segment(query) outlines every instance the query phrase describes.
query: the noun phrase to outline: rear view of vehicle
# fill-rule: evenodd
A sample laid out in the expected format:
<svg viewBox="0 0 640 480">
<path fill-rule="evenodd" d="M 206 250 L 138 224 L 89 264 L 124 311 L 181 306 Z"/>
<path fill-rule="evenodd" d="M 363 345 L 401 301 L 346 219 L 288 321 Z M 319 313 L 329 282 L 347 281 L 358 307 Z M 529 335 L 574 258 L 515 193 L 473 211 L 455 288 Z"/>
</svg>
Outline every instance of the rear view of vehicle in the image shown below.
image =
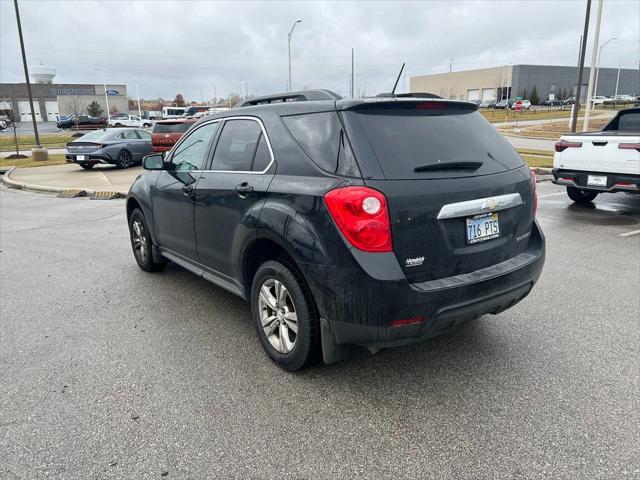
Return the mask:
<svg viewBox="0 0 640 480">
<path fill-rule="evenodd" d="M 196 120 L 194 119 L 178 119 L 174 120 L 165 120 L 156 122 L 152 132 L 152 144 L 153 152 L 162 152 L 170 150 Z"/>
<path fill-rule="evenodd" d="M 595 199 L 599 193 L 607 192 L 611 193 L 615 192 L 640 193 L 640 108 L 633 108 L 620 111 L 602 131 L 568 135 L 564 135 L 555 146 L 554 167 L 553 172 L 555 184 L 567 186 L 567 195 L 574 201 L 580 203 L 588 203 Z"/>
<path fill-rule="evenodd" d="M 342 114 L 364 181 L 364 186 L 345 187 L 328 192 L 324 199 L 335 223 L 350 246 L 357 267 L 350 269 L 343 265 L 333 278 L 344 291 L 336 300 L 339 304 L 336 311 L 328 313 L 332 330 L 339 342 L 362 344 L 377 347 L 406 343 L 438 334 L 463 321 L 489 313 L 498 313 L 514 305 L 528 294 L 540 275 L 544 259 L 544 238 L 535 220 L 536 201 L 534 176 L 513 149 L 477 111 L 477 106 L 466 102 L 426 101 L 378 102 L 346 104 Z"/>
</svg>

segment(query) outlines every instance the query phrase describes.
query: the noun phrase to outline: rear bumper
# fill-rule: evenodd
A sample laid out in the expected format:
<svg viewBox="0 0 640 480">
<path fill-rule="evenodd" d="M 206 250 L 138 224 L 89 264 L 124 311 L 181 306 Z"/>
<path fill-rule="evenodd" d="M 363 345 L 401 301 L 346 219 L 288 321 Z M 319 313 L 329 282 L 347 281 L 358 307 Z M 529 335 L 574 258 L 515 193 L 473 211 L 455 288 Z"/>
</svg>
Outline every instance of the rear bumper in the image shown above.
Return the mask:
<svg viewBox="0 0 640 480">
<path fill-rule="evenodd" d="M 82 160 L 78 160 L 78 154 L 65 153 L 65 159 L 67 163 L 90 163 L 95 164 L 99 163 L 108 164 L 114 164 L 115 160 L 110 157 L 106 154 L 97 154 L 93 153 L 81 154 L 79 155 L 84 155 L 85 158 Z"/>
<path fill-rule="evenodd" d="M 557 169 L 553 168 L 552 173 L 554 178 L 552 182 L 558 185 L 569 186 L 584 190 L 609 193 L 622 192 L 640 193 L 640 175 L 616 173 L 598 172 L 583 171 L 566 169 Z M 607 176 L 607 182 L 605 186 L 600 186 L 588 185 L 588 175 Z"/>
<path fill-rule="evenodd" d="M 152 148 L 152 152 L 157 153 L 169 151 L 173 146 L 174 145 L 168 146 L 163 146 L 153 145 Z"/>
<path fill-rule="evenodd" d="M 497 314 L 516 304 L 529 293 L 541 274 L 545 256 L 545 238 L 535 222 L 528 247 L 525 252 L 509 260 L 477 271 L 438 280 L 412 284 L 405 281 L 384 281 L 376 280 L 362 272 L 360 280 L 348 279 L 348 285 L 341 287 L 342 295 L 336 298 L 336 284 L 341 281 L 334 277 L 321 286 L 314 280 L 309 282 L 320 311 L 323 337 L 323 349 L 332 343 L 336 345 L 354 344 L 379 348 L 407 344 L 436 336 L 467 320 L 486 314 Z M 402 324 L 394 327 L 394 322 Z"/>
</svg>

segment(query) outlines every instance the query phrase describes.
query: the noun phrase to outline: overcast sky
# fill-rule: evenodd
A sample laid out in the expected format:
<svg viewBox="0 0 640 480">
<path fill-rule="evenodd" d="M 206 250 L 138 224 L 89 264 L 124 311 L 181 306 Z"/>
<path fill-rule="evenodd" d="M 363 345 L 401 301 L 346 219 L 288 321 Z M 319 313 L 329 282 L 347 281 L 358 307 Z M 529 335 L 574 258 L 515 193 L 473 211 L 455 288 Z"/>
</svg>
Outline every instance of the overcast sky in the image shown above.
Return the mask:
<svg viewBox="0 0 640 480">
<path fill-rule="evenodd" d="M 212 98 L 215 90 L 219 97 L 242 90 L 242 82 L 246 82 L 249 93 L 258 95 L 287 90 L 287 34 L 295 20 L 303 20 L 295 29 L 292 42 L 293 88 L 328 88 L 344 95 L 349 91 L 352 46 L 355 50 L 356 84 L 369 95 L 390 90 L 403 60 L 407 76 L 448 71 L 451 57 L 456 71 L 514 63 L 573 65 L 577 64 L 578 44 L 583 27 L 586 0 L 469 1 L 357 2 L 196 1 L 186 0 L 122 1 L 112 0 L 19 0 L 29 65 L 42 64 L 57 67 L 56 83 L 125 83 L 133 96 L 136 82 L 143 98 L 173 98 L 178 91 L 191 101 Z M 636 0 L 605 0 L 600 40 L 619 37 L 603 49 L 601 66 L 637 68 L 640 57 L 640 3 Z M 0 0 L 0 82 L 24 82 L 13 4 L 13 0 Z M 588 49 L 590 53 L 598 0 L 593 1 Z M 408 78 L 401 79 L 399 91 L 409 88 Z M 590 64 L 592 56 L 588 52 L 586 64 Z"/>
</svg>

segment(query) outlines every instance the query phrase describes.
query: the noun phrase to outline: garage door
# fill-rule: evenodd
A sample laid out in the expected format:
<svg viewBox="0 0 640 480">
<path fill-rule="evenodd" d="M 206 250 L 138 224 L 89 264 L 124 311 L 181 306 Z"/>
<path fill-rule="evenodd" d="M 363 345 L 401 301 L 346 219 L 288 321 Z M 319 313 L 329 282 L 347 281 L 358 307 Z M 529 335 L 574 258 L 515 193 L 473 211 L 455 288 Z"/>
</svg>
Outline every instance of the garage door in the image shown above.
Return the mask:
<svg viewBox="0 0 640 480">
<path fill-rule="evenodd" d="M 32 122 L 29 101 L 18 101 L 18 107 L 20 115 L 20 122 Z M 42 120 L 39 107 L 39 102 L 33 101 L 36 120 L 37 122 L 41 122 Z"/>
<path fill-rule="evenodd" d="M 467 100 L 470 101 L 476 101 L 480 100 L 480 90 L 478 89 L 469 89 L 467 92 Z"/>
<path fill-rule="evenodd" d="M 494 88 L 484 88 L 486 89 L 482 89 L 482 101 L 492 101 L 496 100 L 496 89 Z"/>
<path fill-rule="evenodd" d="M 59 114 L 59 109 L 57 101 L 45 101 L 45 107 L 46 121 L 50 122 L 54 122 L 58 120 Z"/>
</svg>

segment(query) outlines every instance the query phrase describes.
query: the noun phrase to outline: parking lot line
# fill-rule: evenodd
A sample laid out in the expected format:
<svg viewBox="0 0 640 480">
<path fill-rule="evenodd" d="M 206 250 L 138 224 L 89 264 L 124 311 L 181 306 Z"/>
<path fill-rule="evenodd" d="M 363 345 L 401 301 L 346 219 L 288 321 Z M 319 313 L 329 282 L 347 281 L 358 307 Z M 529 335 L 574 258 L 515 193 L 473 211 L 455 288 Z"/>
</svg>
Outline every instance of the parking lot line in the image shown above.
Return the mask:
<svg viewBox="0 0 640 480">
<path fill-rule="evenodd" d="M 619 234 L 619 236 L 624 237 L 628 237 L 640 234 L 640 230 L 635 230 L 628 232 Z"/>
<path fill-rule="evenodd" d="M 550 194 L 543 195 L 539 195 L 538 198 L 543 198 L 553 196 L 562 195 L 566 193 L 567 192 L 561 191 L 563 192 L 558 192 Z"/>
</svg>

